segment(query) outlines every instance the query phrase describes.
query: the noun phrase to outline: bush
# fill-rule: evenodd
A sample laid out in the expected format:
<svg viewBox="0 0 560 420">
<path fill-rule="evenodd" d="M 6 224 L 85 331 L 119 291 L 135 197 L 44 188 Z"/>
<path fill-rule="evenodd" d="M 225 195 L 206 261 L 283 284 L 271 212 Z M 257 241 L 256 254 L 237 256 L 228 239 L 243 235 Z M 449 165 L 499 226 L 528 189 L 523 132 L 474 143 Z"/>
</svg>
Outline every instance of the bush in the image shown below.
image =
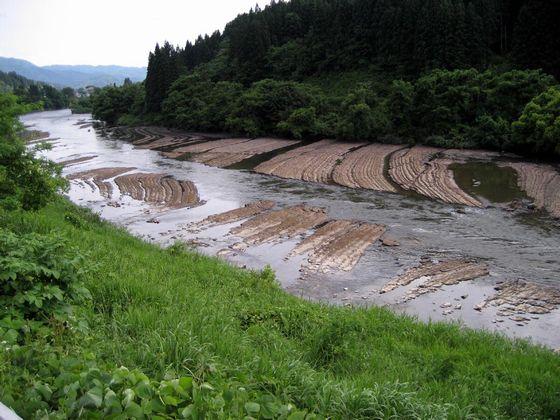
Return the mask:
<svg viewBox="0 0 560 420">
<path fill-rule="evenodd" d="M 298 109 L 314 107 L 319 113 L 323 104 L 323 97 L 320 91 L 308 85 L 286 81 L 278 81 L 267 79 L 253 84 L 239 99 L 227 122 L 227 127 L 233 131 L 248 134 L 253 136 L 278 133 L 289 128 L 289 123 L 281 125 L 281 123 L 288 121 L 291 117 L 293 122 L 298 116 L 292 114 Z"/>
<path fill-rule="evenodd" d="M 190 130 L 223 131 L 226 127 L 226 121 L 235 103 L 244 90 L 241 84 L 223 81 L 216 83 L 197 74 L 180 77 L 171 87 L 167 98 L 162 105 L 164 118 L 170 125 Z"/>
<path fill-rule="evenodd" d="M 0 206 L 6 208 L 38 209 L 46 204 L 54 198 L 57 192 L 65 188 L 68 184 L 61 176 L 61 167 L 45 159 L 37 158 L 33 151 L 28 151 L 22 141 L 17 135 L 18 131 L 22 129 L 21 125 L 17 119 L 18 115 L 33 109 L 19 104 L 17 99 L 14 95 L 0 93 Z"/>
<path fill-rule="evenodd" d="M 96 90 L 91 97 L 92 111 L 93 117 L 105 121 L 110 124 L 115 124 L 121 116 L 128 114 L 139 116 L 144 113 L 144 105 L 145 91 L 144 86 L 140 83 L 126 83 L 121 86 L 109 86 Z"/>
<path fill-rule="evenodd" d="M 525 108 L 519 120 L 513 123 L 513 131 L 511 147 L 517 152 L 541 155 L 546 156 L 560 156 L 560 87 L 555 86 L 533 99 Z"/>
<path fill-rule="evenodd" d="M 384 103 L 370 86 L 364 84 L 359 86 L 345 97 L 338 110 L 338 125 L 336 129 L 337 137 L 344 139 L 361 140 L 375 140 L 380 136 L 386 134 L 388 128 L 389 122 L 386 108 Z"/>
<path fill-rule="evenodd" d="M 22 319 L 28 321 L 38 321 L 45 324 L 55 321 L 65 322 L 72 313 L 73 305 L 82 302 L 90 297 L 88 290 L 83 287 L 82 278 L 84 271 L 83 257 L 77 252 L 67 248 L 65 242 L 58 236 L 52 235 L 28 234 L 20 236 L 8 231 L 0 230 L 0 307 L 4 318 Z"/>
<path fill-rule="evenodd" d="M 502 150 L 510 134 L 510 124 L 519 117 L 528 102 L 554 84 L 554 79 L 540 71 L 520 71 L 498 72 L 490 70 L 481 73 L 473 69 L 468 70 L 435 70 L 418 79 L 415 85 L 414 94 L 413 115 L 416 141 L 429 143 L 454 147 L 484 147 Z M 435 142 L 428 139 L 444 139 Z"/>
</svg>

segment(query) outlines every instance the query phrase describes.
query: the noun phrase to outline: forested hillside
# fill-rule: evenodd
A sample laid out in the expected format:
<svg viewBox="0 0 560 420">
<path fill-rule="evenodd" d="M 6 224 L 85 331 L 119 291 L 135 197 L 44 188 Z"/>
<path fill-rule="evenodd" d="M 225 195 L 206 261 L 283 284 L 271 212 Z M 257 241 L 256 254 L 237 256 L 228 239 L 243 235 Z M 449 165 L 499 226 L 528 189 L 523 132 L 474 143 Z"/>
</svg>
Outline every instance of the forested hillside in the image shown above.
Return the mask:
<svg viewBox="0 0 560 420">
<path fill-rule="evenodd" d="M 60 90 L 48 84 L 28 79 L 14 72 L 5 73 L 0 70 L 0 92 L 8 92 L 16 94 L 24 103 L 41 103 L 44 110 L 60 109 L 68 107 L 69 103 L 74 96 L 74 91 L 71 87 Z"/>
<path fill-rule="evenodd" d="M 227 25 L 223 33 L 202 36 L 181 48 L 169 44 L 157 45 L 149 57 L 147 78 L 131 98 L 131 88 L 121 89 L 108 88 L 100 93 L 93 113 L 112 123 L 154 122 L 188 129 L 223 130 L 253 135 L 272 134 L 306 138 L 331 137 L 389 142 L 403 141 L 462 147 L 483 147 L 539 155 L 560 154 L 557 124 L 559 91 L 554 76 L 560 76 L 560 40 L 556 27 L 560 19 L 560 2 L 540 0 L 294 0 L 275 2 L 261 10 L 257 8 L 239 16 Z M 541 121 L 542 133 L 534 133 L 526 128 L 536 120 Z"/>
</svg>

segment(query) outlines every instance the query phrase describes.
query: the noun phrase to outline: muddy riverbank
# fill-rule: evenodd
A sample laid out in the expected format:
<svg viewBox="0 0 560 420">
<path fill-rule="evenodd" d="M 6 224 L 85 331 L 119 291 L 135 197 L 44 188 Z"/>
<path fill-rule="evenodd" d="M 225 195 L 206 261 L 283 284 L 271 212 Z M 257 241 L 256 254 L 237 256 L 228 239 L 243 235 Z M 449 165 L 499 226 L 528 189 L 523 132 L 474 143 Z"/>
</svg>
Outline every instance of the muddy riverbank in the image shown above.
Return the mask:
<svg viewBox="0 0 560 420">
<path fill-rule="evenodd" d="M 479 179 L 470 175 L 484 172 L 467 166 L 451 179 L 448 171 L 456 171 L 449 156 L 441 156 L 434 166 L 422 169 L 422 153 L 401 152 L 399 161 L 384 169 L 363 170 L 372 161 L 354 151 L 354 146 L 333 147 L 314 171 L 302 170 L 316 157 L 300 154 L 300 169 L 282 164 L 281 154 L 295 154 L 295 144 L 276 139 L 264 139 L 263 144 L 247 139 L 224 141 L 210 149 L 200 146 L 204 139 L 192 134 L 189 146 L 182 146 L 177 133 L 158 134 L 148 141 L 131 136 L 122 140 L 102 136 L 89 126 L 89 116 L 71 115 L 66 110 L 27 115 L 23 122 L 58 139 L 46 156 L 65 165 L 64 173 L 72 178 L 69 198 L 146 239 L 166 245 L 181 240 L 210 255 L 219 255 L 234 263 L 251 268 L 273 267 L 283 288 L 301 297 L 348 305 L 386 305 L 426 320 L 454 320 L 470 327 L 499 331 L 513 337 L 526 337 L 555 348 L 560 347 L 560 310 L 556 292 L 560 285 L 560 227 L 547 212 L 503 211 L 503 202 L 493 196 L 493 185 L 510 185 L 505 202 L 527 199 L 526 189 L 535 188 L 531 180 L 536 168 L 524 166 L 499 168 Z M 294 180 L 223 168 L 263 153 L 265 162 L 254 162 L 268 170 L 284 170 Z M 554 208 L 555 178 L 546 167 L 547 187 L 538 193 L 543 207 Z M 215 162 L 214 166 L 174 158 L 172 146 L 189 148 L 185 153 L 203 149 L 201 162 Z M 324 181 L 327 166 L 336 166 L 339 182 L 373 189 L 354 189 Z M 430 199 L 432 178 L 447 191 L 442 200 Z M 418 173 L 411 175 L 398 166 L 403 159 L 413 161 Z M 113 168 L 115 176 L 99 176 L 100 168 Z M 392 168 L 400 182 L 395 183 L 386 177 Z M 398 148 L 380 148 L 379 153 L 398 152 Z M 396 194 L 406 183 L 411 193 Z M 519 183 L 515 175 L 522 170 L 526 174 Z M 477 205 L 465 206 L 453 204 L 461 200 Z M 377 157 L 375 147 L 368 146 L 367 152 Z M 340 171 L 340 162 L 352 170 Z M 300 206 L 310 210 L 285 210 Z M 236 150 L 234 141 L 244 147 Z M 209 223 L 199 223 L 210 216 Z"/>
</svg>

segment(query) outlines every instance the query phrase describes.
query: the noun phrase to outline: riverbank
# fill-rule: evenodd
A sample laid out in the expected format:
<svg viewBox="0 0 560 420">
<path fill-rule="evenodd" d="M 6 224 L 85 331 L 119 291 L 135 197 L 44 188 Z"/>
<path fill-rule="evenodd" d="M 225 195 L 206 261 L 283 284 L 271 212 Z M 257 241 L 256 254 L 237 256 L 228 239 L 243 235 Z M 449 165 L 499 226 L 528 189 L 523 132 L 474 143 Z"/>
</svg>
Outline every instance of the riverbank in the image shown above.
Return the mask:
<svg viewBox="0 0 560 420">
<path fill-rule="evenodd" d="M 547 291 L 557 287 L 560 264 L 557 255 L 560 239 L 555 221 L 534 212 L 507 212 L 494 207 L 481 208 L 461 207 L 416 196 L 355 189 L 259 175 L 247 170 L 221 169 L 193 162 L 170 159 L 158 151 L 102 135 L 87 127 L 87 117 L 56 112 L 24 118 L 24 122 L 59 138 L 46 156 L 65 165 L 64 174 L 71 179 L 69 195 L 72 201 L 85 206 L 136 235 L 152 242 L 167 246 L 179 241 L 194 247 L 206 255 L 218 255 L 235 265 L 256 269 L 271 266 L 283 288 L 297 296 L 331 304 L 359 306 L 387 306 L 396 311 L 414 315 L 425 321 L 446 320 L 472 328 L 497 331 L 514 338 L 527 338 L 555 349 L 560 347 L 560 335 L 555 327 L 560 320 L 555 294 Z M 270 203 L 261 215 L 246 213 L 252 204 L 263 200 Z M 353 232 L 366 232 L 360 241 L 344 241 Z M 525 297 L 536 288 L 543 300 L 535 301 Z M 241 225 L 254 227 L 258 236 L 248 237 Z M 196 227 L 206 218 L 228 221 Z M 379 228 L 384 230 L 382 241 L 375 241 Z M 500 290 L 505 285 L 522 285 L 517 288 L 506 288 L 507 294 Z M 269 222 L 274 220 L 276 227 L 268 230 Z M 337 239 L 336 246 L 328 246 L 331 239 Z M 245 217 L 230 219 L 239 212 Z M 170 138 L 150 138 L 156 142 Z M 386 246 L 395 240 L 399 246 Z M 203 138 L 198 144 L 202 147 L 206 142 Z M 300 213 L 306 218 L 291 217 Z"/>
<path fill-rule="evenodd" d="M 560 384 L 560 358 L 551 351 L 489 334 L 462 328 L 454 324 L 435 323 L 425 324 L 380 308 L 367 309 L 336 307 L 303 301 L 282 292 L 269 270 L 259 274 L 235 268 L 222 261 L 172 247 L 168 250 L 146 243 L 74 206 L 63 200 L 35 213 L 3 214 L 2 226 L 19 234 L 56 232 L 73 248 L 86 256 L 89 268 L 83 283 L 91 292 L 92 304 L 82 308 L 90 328 L 81 328 L 75 337 L 57 339 L 62 354 L 85 355 L 96 360 L 102 370 L 123 366 L 140 369 L 153 379 L 161 380 L 167 375 L 192 375 L 198 383 L 207 382 L 219 390 L 232 385 L 244 388 L 252 401 L 265 401 L 268 394 L 274 401 L 334 417 L 373 417 L 377 416 L 422 417 L 557 417 L 560 413 L 557 395 Z M 49 382 L 39 373 L 40 359 L 23 363 L 3 354 L 4 393 L 10 389 L 15 397 L 26 388 L 12 390 L 5 380 L 28 370 L 27 386 L 36 381 Z M 20 414 L 28 418 L 31 405 L 14 398 Z M 47 405 L 56 407 L 56 401 L 49 401 Z"/>
</svg>

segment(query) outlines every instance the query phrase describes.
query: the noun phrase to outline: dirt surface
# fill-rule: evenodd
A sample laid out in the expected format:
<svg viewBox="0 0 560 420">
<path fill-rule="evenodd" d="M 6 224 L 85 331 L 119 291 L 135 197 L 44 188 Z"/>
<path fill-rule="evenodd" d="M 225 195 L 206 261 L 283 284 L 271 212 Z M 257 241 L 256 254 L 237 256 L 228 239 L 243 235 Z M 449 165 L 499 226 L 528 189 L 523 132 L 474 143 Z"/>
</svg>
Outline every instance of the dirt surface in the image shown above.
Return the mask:
<svg viewBox="0 0 560 420">
<path fill-rule="evenodd" d="M 455 161 L 449 159 L 436 157 L 443 153 L 444 149 L 422 146 L 415 146 L 409 149 L 400 150 L 391 155 L 389 173 L 393 180 L 406 190 L 412 190 L 431 198 L 440 200 L 447 203 L 464 205 L 476 207 L 482 207 L 480 201 L 469 195 L 458 187 L 455 181 L 453 173 L 448 167 Z M 460 151 L 454 150 L 451 155 L 460 155 Z"/>
<path fill-rule="evenodd" d="M 202 229 L 220 225 L 228 224 L 255 216 L 271 209 L 277 204 L 275 202 L 268 200 L 261 200 L 255 202 L 249 203 L 242 207 L 218 214 L 211 215 L 199 222 L 193 223 L 187 226 L 186 230 L 190 232 L 198 232 Z"/>
<path fill-rule="evenodd" d="M 19 134 L 23 141 L 29 143 L 38 142 L 41 140 L 46 139 L 50 136 L 49 132 L 39 130 L 35 130 L 25 129 Z"/>
<path fill-rule="evenodd" d="M 518 174 L 518 184 L 520 188 L 526 192 L 528 196 L 535 200 L 534 203 L 537 209 L 546 209 L 554 218 L 560 218 L 560 174 L 557 170 L 550 166 L 546 165 L 522 162 L 511 162 L 506 164 L 516 170 Z"/>
<path fill-rule="evenodd" d="M 244 138 L 223 138 L 225 139 L 213 140 L 204 142 L 177 148 L 169 152 L 164 153 L 164 156 L 176 158 L 191 154 L 197 154 L 204 153 L 226 146 L 231 146 L 250 141 L 250 139 Z"/>
<path fill-rule="evenodd" d="M 112 183 L 106 181 L 122 174 L 137 169 L 134 167 L 110 167 L 106 168 L 99 168 L 80 172 L 69 175 L 67 179 L 74 180 L 81 180 L 87 183 L 93 189 L 98 188 L 102 197 L 111 198 L 113 189 Z"/>
<path fill-rule="evenodd" d="M 243 238 L 243 245 L 238 245 L 237 248 L 242 248 L 245 246 L 273 242 L 277 242 L 303 234 L 309 230 L 323 223 L 327 220 L 327 215 L 325 209 L 302 204 L 261 214 L 243 223 L 230 231 L 232 235 Z"/>
<path fill-rule="evenodd" d="M 270 160 L 259 165 L 255 169 L 256 172 L 291 179 L 298 179 L 306 181 L 322 183 L 329 183 L 332 179 L 331 175 L 336 165 L 340 163 L 345 154 L 355 149 L 365 145 L 365 143 L 347 142 L 340 142 L 333 140 L 322 140 L 309 145 L 295 149 L 275 157 Z"/>
<path fill-rule="evenodd" d="M 533 319 L 538 319 L 538 315 L 548 314 L 560 307 L 560 290 L 532 283 L 519 280 L 510 282 L 503 283 L 495 287 L 496 293 L 474 308 L 479 310 L 490 305 L 498 308 L 496 315 L 499 317 L 507 317 L 511 320 L 521 324 L 525 324 L 530 321 L 530 317 Z"/>
<path fill-rule="evenodd" d="M 57 163 L 63 166 L 69 166 L 85 162 L 93 159 L 97 157 L 97 155 L 92 155 L 94 156 L 85 156 L 71 159 L 65 160 L 58 162 Z"/>
<path fill-rule="evenodd" d="M 305 239 L 292 251 L 291 255 L 295 255 L 308 252 L 308 259 L 304 269 L 324 273 L 341 270 L 346 271 L 352 270 L 368 247 L 380 239 L 385 231 L 384 226 L 362 222 L 343 220 L 336 220 L 328 223 L 320 228 L 313 234 Z"/>
<path fill-rule="evenodd" d="M 133 173 L 115 178 L 115 182 L 122 193 L 131 196 L 134 200 L 144 201 L 148 203 L 174 208 L 191 207 L 202 204 L 196 186 L 191 181 L 183 180 L 177 180 L 165 174 L 141 173 Z"/>
<path fill-rule="evenodd" d="M 483 207 L 482 203 L 459 188 L 455 181 L 453 173 L 448 167 L 455 162 L 449 159 L 438 158 L 426 164 L 426 169 L 418 176 L 413 185 L 413 189 L 419 193 L 431 198 L 438 199 L 444 202 L 454 204 L 460 204 L 475 207 Z"/>
<path fill-rule="evenodd" d="M 387 293 L 399 287 L 408 285 L 417 281 L 421 282 L 417 286 L 407 292 L 403 300 L 405 302 L 424 294 L 434 292 L 446 285 L 453 285 L 463 281 L 471 280 L 488 275 L 489 273 L 487 265 L 479 263 L 462 260 L 451 260 L 436 263 L 432 262 L 427 262 L 417 267 L 407 269 L 403 274 L 387 283 L 380 291 L 380 293 Z"/>
<path fill-rule="evenodd" d="M 340 185 L 352 188 L 361 188 L 379 191 L 397 192 L 396 188 L 387 180 L 384 173 L 385 163 L 389 155 L 404 147 L 396 145 L 372 144 L 356 150 L 347 154 L 339 165 L 335 166 L 332 176 L 333 181 Z"/>
<path fill-rule="evenodd" d="M 300 141 L 271 138 L 258 138 L 252 140 L 240 143 L 230 143 L 223 146 L 214 148 L 208 151 L 194 155 L 191 159 L 193 161 L 206 164 L 210 166 L 221 167 L 227 167 L 258 155 L 297 145 Z"/>
</svg>

